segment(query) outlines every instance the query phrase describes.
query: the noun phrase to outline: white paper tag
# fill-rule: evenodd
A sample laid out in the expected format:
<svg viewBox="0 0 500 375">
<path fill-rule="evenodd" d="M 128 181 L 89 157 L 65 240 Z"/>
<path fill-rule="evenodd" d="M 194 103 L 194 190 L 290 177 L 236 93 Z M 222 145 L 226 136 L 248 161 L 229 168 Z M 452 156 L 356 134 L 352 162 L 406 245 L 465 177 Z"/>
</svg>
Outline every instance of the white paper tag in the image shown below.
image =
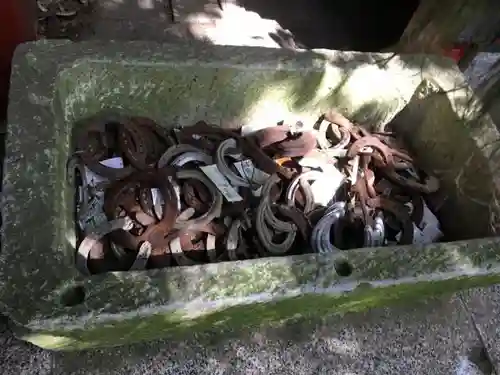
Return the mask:
<svg viewBox="0 0 500 375">
<path fill-rule="evenodd" d="M 438 219 L 424 202 L 423 205 L 423 213 L 422 220 L 420 225 L 420 229 L 424 230 L 426 226 L 432 225 L 435 226 L 439 226 L 440 224 Z"/>
<path fill-rule="evenodd" d="M 100 176 L 89 169 L 85 166 L 85 177 L 88 184 L 94 187 L 99 183 L 108 181 L 107 178 Z M 104 166 L 112 168 L 119 169 L 124 167 L 123 161 L 121 157 L 115 157 L 113 158 L 104 160 L 100 162 Z"/>
<path fill-rule="evenodd" d="M 421 230 L 414 224 L 413 225 L 413 244 L 422 244 L 422 245 L 434 243 L 439 237 L 432 236 L 425 233 Z M 395 237 L 397 241 L 399 241 L 401 237 L 401 232 L 395 235 Z M 439 233 L 441 233 L 440 230 Z"/>
<path fill-rule="evenodd" d="M 91 198 L 90 202 L 88 202 L 87 211 L 80 214 L 79 222 L 80 226 L 84 233 L 88 233 L 101 226 L 103 223 L 108 221 L 103 211 L 103 202 L 100 196 L 95 196 Z"/>
<path fill-rule="evenodd" d="M 180 254 L 182 253 L 182 249 L 181 242 L 179 237 L 175 237 L 170 243 L 169 245 L 171 253 L 174 254 Z"/>
<path fill-rule="evenodd" d="M 324 154 L 317 152 L 313 152 L 300 160 L 299 164 L 303 166 L 315 169 L 319 169 L 324 173 L 324 177 L 315 181 L 311 186 L 315 202 L 316 205 L 327 206 L 331 202 L 340 186 L 345 182 L 345 175 L 339 171 L 334 164 L 334 162 Z"/>
<path fill-rule="evenodd" d="M 332 165 L 336 172 L 334 173 L 325 173 L 323 178 L 317 180 L 311 184 L 311 188 L 314 198 L 315 204 L 327 207 L 332 201 L 341 185 L 343 184 L 344 180 L 344 175 L 334 167 Z"/>
<path fill-rule="evenodd" d="M 252 181 L 259 185 L 263 185 L 269 177 L 269 174 L 255 167 L 252 161 L 248 159 L 240 161 L 233 164 L 238 171 L 242 177 L 247 178 Z"/>
<path fill-rule="evenodd" d="M 152 188 L 151 190 L 151 194 L 153 205 L 154 206 L 160 205 L 161 206 L 165 203 L 160 191 L 158 188 Z"/>
<path fill-rule="evenodd" d="M 213 234 L 209 234 L 207 235 L 206 244 L 206 251 L 209 258 L 210 262 L 214 262 L 217 260 L 216 243 L 216 238 Z"/>
<path fill-rule="evenodd" d="M 252 161 L 248 159 L 233 163 L 233 165 L 238 171 L 242 178 L 246 178 L 254 183 L 258 185 L 264 185 L 269 176 L 270 175 L 254 166 Z M 261 196 L 262 186 L 252 191 L 253 195 L 257 197 Z"/>
<path fill-rule="evenodd" d="M 323 172 L 328 173 L 335 175 L 339 172 L 335 165 L 335 158 L 330 157 L 327 153 L 321 152 L 316 150 L 309 153 L 300 160 L 299 163 L 301 166 L 306 167 L 313 169 L 321 169 Z"/>
<path fill-rule="evenodd" d="M 430 243 L 434 242 L 441 238 L 443 234 L 440 229 L 440 224 L 437 218 L 428 207 L 424 202 L 423 218 L 419 227 L 427 241 Z"/>
<path fill-rule="evenodd" d="M 90 232 L 101 225 L 103 223 L 108 221 L 103 211 L 103 207 L 104 191 L 97 191 L 94 195 L 90 197 L 90 201 L 87 204 L 87 212 L 80 212 L 79 224 L 82 230 L 86 233 Z M 108 179 L 95 173 L 86 167 L 84 167 L 85 172 L 85 176 L 88 186 L 82 187 L 82 189 L 87 189 L 92 188 L 103 182 L 107 182 Z M 123 168 L 123 160 L 119 157 L 109 158 L 100 162 L 103 165 L 112 168 Z"/>
<path fill-rule="evenodd" d="M 413 243 L 416 244 L 429 244 L 433 242 L 431 241 L 429 242 L 424 235 L 420 229 L 414 224 L 413 225 Z"/>
<path fill-rule="evenodd" d="M 334 159 L 329 157 L 325 154 L 315 150 L 309 153 L 300 160 L 299 164 L 304 167 L 308 167 L 312 169 L 320 169 L 324 171 L 334 165 Z"/>
<path fill-rule="evenodd" d="M 233 202 L 242 201 L 243 199 L 225 177 L 218 169 L 216 165 L 212 164 L 207 166 L 201 166 L 200 168 L 207 176 L 216 186 L 219 190 L 229 202 Z"/>
<path fill-rule="evenodd" d="M 160 191 L 158 188 L 154 188 L 150 189 L 151 193 L 151 197 L 153 205 L 153 208 L 157 217 L 162 217 L 163 215 L 163 207 L 164 203 L 165 203 Z"/>
<path fill-rule="evenodd" d="M 151 254 L 152 250 L 152 246 L 150 242 L 146 241 L 144 241 L 141 246 L 140 246 L 135 260 L 129 270 L 142 270 L 146 268 L 148 260 Z"/>
<path fill-rule="evenodd" d="M 427 225 L 421 231 L 427 242 L 427 243 L 431 243 L 435 242 L 440 239 L 443 235 L 441 231 L 439 226 L 435 225 Z"/>
<path fill-rule="evenodd" d="M 421 232 L 415 224 L 413 224 L 413 244 L 420 243 L 422 235 Z M 399 242 L 401 238 L 402 234 L 402 232 L 400 232 L 395 235 L 395 239 Z"/>
</svg>

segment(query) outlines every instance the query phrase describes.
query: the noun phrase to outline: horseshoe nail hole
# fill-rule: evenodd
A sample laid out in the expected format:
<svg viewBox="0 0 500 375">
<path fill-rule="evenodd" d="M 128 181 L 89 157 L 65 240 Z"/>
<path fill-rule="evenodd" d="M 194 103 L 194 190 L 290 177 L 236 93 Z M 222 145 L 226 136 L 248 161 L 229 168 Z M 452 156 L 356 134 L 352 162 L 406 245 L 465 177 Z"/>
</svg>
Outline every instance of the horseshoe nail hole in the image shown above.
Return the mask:
<svg viewBox="0 0 500 375">
<path fill-rule="evenodd" d="M 348 261 L 344 260 L 339 260 L 335 261 L 334 266 L 335 270 L 339 276 L 346 277 L 351 275 L 353 271 L 353 269 L 351 265 Z"/>
<path fill-rule="evenodd" d="M 62 293 L 60 299 L 61 304 L 66 307 L 70 307 L 78 305 L 83 303 L 85 299 L 86 295 L 84 287 L 80 285 L 74 285 L 65 289 Z"/>
</svg>

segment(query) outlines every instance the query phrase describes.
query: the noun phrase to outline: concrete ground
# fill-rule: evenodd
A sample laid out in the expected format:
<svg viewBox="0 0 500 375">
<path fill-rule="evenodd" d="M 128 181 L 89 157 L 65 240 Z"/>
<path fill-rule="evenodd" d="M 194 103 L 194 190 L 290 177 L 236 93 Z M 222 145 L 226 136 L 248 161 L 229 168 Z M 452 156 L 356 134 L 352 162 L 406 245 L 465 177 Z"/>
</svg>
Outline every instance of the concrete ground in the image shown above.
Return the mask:
<svg viewBox="0 0 500 375">
<path fill-rule="evenodd" d="M 0 364 L 2 374 L 38 375 L 53 374 L 208 374 L 338 374 L 343 375 L 366 374 L 493 374 L 500 368 L 500 332 L 497 328 L 500 318 L 500 285 L 488 288 L 472 290 L 419 303 L 413 306 L 400 306 L 341 316 L 330 317 L 318 322 L 303 322 L 278 330 L 268 330 L 209 346 L 200 347 L 195 339 L 188 345 L 179 346 L 170 342 L 158 341 L 111 349 L 71 353 L 48 352 L 13 338 L 5 321 L 0 321 Z M 298 7 L 298 2 L 290 0 L 292 19 L 276 21 L 279 17 L 267 17 L 251 11 L 231 0 L 225 0 L 222 11 L 216 1 L 202 0 L 100 0 L 95 7 L 82 13 L 76 21 L 63 22 L 50 16 L 42 26 L 43 33 L 49 37 L 69 36 L 74 39 L 145 39 L 162 41 L 176 39 L 202 39 L 212 43 L 252 45 L 292 48 L 297 45 L 331 48 L 332 34 L 337 36 L 334 42 L 338 45 L 349 44 L 350 35 L 343 34 L 342 25 L 323 18 L 325 10 L 311 5 L 306 12 Z M 333 28 L 326 33 L 324 25 L 334 23 Z M 248 9 L 260 9 L 255 1 L 251 8 L 246 1 Z M 265 14 L 274 15 L 272 10 Z"/>
</svg>

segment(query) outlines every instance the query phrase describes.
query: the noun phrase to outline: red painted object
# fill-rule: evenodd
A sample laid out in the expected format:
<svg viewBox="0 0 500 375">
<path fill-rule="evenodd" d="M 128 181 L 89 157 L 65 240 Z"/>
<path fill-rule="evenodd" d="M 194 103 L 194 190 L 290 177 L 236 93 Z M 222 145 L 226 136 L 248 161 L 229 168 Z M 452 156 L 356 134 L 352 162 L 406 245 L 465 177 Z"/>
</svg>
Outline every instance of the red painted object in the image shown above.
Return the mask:
<svg viewBox="0 0 500 375">
<path fill-rule="evenodd" d="M 10 70 L 12 55 L 17 45 L 23 42 L 36 39 L 36 1 L 30 0 L 0 0 L 0 120 L 5 119 L 8 97 L 8 93 L 10 77 Z"/>
<path fill-rule="evenodd" d="M 465 44 L 457 44 L 453 46 L 450 50 L 446 50 L 444 51 L 444 55 L 451 58 L 457 62 L 458 63 L 464 56 L 469 45 L 464 43 Z"/>
</svg>

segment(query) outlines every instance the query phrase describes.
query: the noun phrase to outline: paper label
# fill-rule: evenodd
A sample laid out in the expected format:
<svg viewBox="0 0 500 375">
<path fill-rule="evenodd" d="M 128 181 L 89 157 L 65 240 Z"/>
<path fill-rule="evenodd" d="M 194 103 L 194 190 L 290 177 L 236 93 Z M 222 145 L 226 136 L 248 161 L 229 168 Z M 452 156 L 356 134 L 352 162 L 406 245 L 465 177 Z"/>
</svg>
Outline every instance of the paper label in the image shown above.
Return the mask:
<svg viewBox="0 0 500 375">
<path fill-rule="evenodd" d="M 161 218 L 163 215 L 163 209 L 164 203 L 165 203 L 160 191 L 158 188 L 152 188 L 151 191 L 151 196 L 154 210 L 156 215 Z"/>
<path fill-rule="evenodd" d="M 169 245 L 171 253 L 174 254 L 180 254 L 182 253 L 182 249 L 181 242 L 179 237 L 175 237 L 170 243 Z"/>
<path fill-rule="evenodd" d="M 439 237 L 440 236 L 436 237 L 436 233 L 426 233 L 418 228 L 414 223 L 413 226 L 413 244 L 422 244 L 422 245 L 434 243 Z M 399 241 L 401 237 L 401 232 L 395 236 L 395 237 L 397 241 Z M 439 233 L 441 233 L 438 228 Z M 433 235 L 428 235 L 431 234 Z"/>
<path fill-rule="evenodd" d="M 304 167 L 309 167 L 309 168 L 318 170 L 319 169 L 327 173 L 330 167 L 334 167 L 335 162 L 334 158 L 330 157 L 325 153 L 316 150 L 309 153 L 300 160 L 299 164 Z"/>
<path fill-rule="evenodd" d="M 334 161 L 323 154 L 319 153 L 312 153 L 308 156 L 302 158 L 299 164 L 306 167 L 324 172 L 323 177 L 317 180 L 310 185 L 314 196 L 315 204 L 323 206 L 328 206 L 332 201 L 338 190 L 345 180 L 344 174 L 338 170 L 334 164 Z"/>
<path fill-rule="evenodd" d="M 311 184 L 311 188 L 314 198 L 315 204 L 327 207 L 331 203 L 340 187 L 344 182 L 344 175 L 334 167 L 332 165 L 336 172 L 332 173 L 325 173 L 323 177 L 315 181 Z"/>
<path fill-rule="evenodd" d="M 164 201 L 159 189 L 157 188 L 152 188 L 151 191 L 151 193 L 153 205 L 162 204 L 164 204 Z"/>
<path fill-rule="evenodd" d="M 80 213 L 79 224 L 81 228 L 85 234 L 92 232 L 99 227 L 104 223 L 108 221 L 103 211 L 103 201 L 99 196 L 95 196 L 91 198 L 90 202 L 88 202 L 87 211 Z"/>
<path fill-rule="evenodd" d="M 431 243 L 437 241 L 443 235 L 440 229 L 440 224 L 437 218 L 428 207 L 424 202 L 423 218 L 419 227 L 423 234 L 426 239 L 427 243 Z"/>
<path fill-rule="evenodd" d="M 420 226 L 419 224 L 420 229 L 424 230 L 427 226 L 431 225 L 435 226 L 439 226 L 439 221 L 437 218 L 424 202 L 423 207 L 423 215 L 422 220 Z"/>
<path fill-rule="evenodd" d="M 243 199 L 225 177 L 218 169 L 216 165 L 212 164 L 207 166 L 201 166 L 200 168 L 211 181 L 215 184 L 218 189 L 229 202 L 235 202 L 242 201 Z"/>
<path fill-rule="evenodd" d="M 239 173 L 241 177 L 246 178 L 254 183 L 258 185 L 264 185 L 266 181 L 270 175 L 263 171 L 255 167 L 252 161 L 248 159 L 243 160 L 233 164 Z M 253 195 L 257 197 L 261 196 L 262 186 L 252 191 Z"/>
<path fill-rule="evenodd" d="M 423 237 L 421 232 L 415 224 L 413 224 L 413 244 L 421 244 L 422 242 Z M 402 232 L 400 232 L 395 235 L 395 239 L 399 242 L 401 238 L 402 234 Z"/>
<path fill-rule="evenodd" d="M 146 241 L 144 242 L 143 242 L 138 251 L 136 258 L 134 262 L 130 268 L 130 270 L 142 270 L 146 268 L 148 260 L 151 254 L 152 250 L 152 246 L 150 242 Z"/>
<path fill-rule="evenodd" d="M 214 262 L 217 260 L 216 243 L 216 238 L 213 234 L 209 234 L 207 235 L 206 244 L 206 251 L 210 262 Z"/>
<path fill-rule="evenodd" d="M 91 199 L 87 203 L 87 212 L 80 212 L 79 224 L 81 229 L 86 233 L 91 232 L 105 222 L 107 222 L 107 219 L 103 211 L 103 207 L 104 191 L 94 191 L 94 192 L 89 199 Z M 85 178 L 87 182 L 88 186 L 82 186 L 81 189 L 87 189 L 91 190 L 99 184 L 103 182 L 108 182 L 107 178 L 98 175 L 86 167 L 84 167 L 85 174 Z M 116 157 L 104 160 L 100 162 L 103 165 L 112 168 L 123 168 L 123 160 L 119 157 Z"/>
<path fill-rule="evenodd" d="M 435 226 L 428 226 L 423 230 L 422 231 L 423 235 L 428 243 L 433 243 L 439 240 L 443 235 L 439 227 Z"/>
<path fill-rule="evenodd" d="M 413 225 L 413 244 L 428 244 L 432 243 L 432 241 L 428 241 L 420 229 L 414 224 Z"/>
<path fill-rule="evenodd" d="M 246 158 L 245 160 L 237 162 L 233 164 L 238 171 L 242 177 L 247 178 L 252 181 L 259 185 L 263 185 L 269 177 L 269 174 L 255 167 L 252 161 Z"/>
<path fill-rule="evenodd" d="M 89 169 L 85 166 L 85 177 L 87 182 L 90 186 L 94 187 L 100 183 L 108 181 L 107 178 L 100 176 Z M 100 162 L 103 165 L 112 168 L 119 169 L 124 167 L 123 161 L 121 157 L 115 157 L 113 158 L 104 160 Z"/>
</svg>

